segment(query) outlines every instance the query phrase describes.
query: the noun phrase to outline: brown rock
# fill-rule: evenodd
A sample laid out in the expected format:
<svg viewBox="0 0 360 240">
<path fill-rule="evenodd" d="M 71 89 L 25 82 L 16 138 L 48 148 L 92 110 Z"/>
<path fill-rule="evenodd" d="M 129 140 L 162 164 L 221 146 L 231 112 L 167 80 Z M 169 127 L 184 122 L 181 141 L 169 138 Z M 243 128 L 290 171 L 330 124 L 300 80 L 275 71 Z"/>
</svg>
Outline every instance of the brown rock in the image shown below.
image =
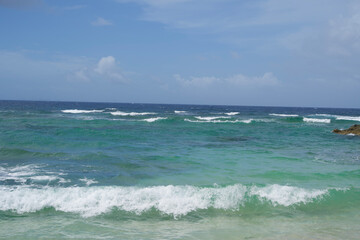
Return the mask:
<svg viewBox="0 0 360 240">
<path fill-rule="evenodd" d="M 352 134 L 359 135 L 360 137 L 360 125 L 358 124 L 356 124 L 354 125 L 349 128 L 344 130 L 334 129 L 333 132 L 339 134 L 347 135 L 348 134 Z"/>
</svg>

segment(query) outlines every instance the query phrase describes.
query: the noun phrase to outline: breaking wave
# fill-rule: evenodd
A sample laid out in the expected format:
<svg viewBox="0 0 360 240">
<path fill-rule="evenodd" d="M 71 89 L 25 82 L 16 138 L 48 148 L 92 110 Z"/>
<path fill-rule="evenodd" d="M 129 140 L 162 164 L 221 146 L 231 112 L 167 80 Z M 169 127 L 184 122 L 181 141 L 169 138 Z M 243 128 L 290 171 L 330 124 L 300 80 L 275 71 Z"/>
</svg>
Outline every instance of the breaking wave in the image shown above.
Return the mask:
<svg viewBox="0 0 360 240">
<path fill-rule="evenodd" d="M 60 187 L 29 188 L 25 187 L 0 187 L 0 211 L 13 211 L 20 214 L 30 212 L 35 212 L 45 208 L 51 207 L 58 211 L 76 213 L 86 217 L 94 216 L 112 211 L 113 209 L 140 214 L 154 209 L 163 214 L 171 215 L 175 217 L 182 216 L 194 211 L 212 208 L 214 209 L 231 210 L 235 211 L 245 207 L 245 204 L 255 200 L 261 204 L 269 204 L 272 206 L 282 206 L 287 207 L 295 205 L 310 203 L 321 199 L 325 196 L 330 195 L 331 191 L 341 191 L 345 192 L 348 189 L 306 189 L 292 186 L 270 185 L 264 187 L 237 184 L 223 187 L 215 187 L 175 186 L 171 185 L 163 186 L 141 187 L 122 187 L 118 186 L 96 187 L 70 187 L 66 188 Z"/>
<path fill-rule="evenodd" d="M 280 114 L 272 113 L 268 115 L 272 116 L 287 117 L 297 117 L 300 115 L 294 114 Z"/>
<path fill-rule="evenodd" d="M 97 113 L 104 112 L 104 110 L 86 110 L 72 109 L 68 109 L 66 110 L 61 110 L 61 112 L 66 113 L 80 114 L 81 113 Z"/>
<path fill-rule="evenodd" d="M 175 110 L 174 113 L 177 114 L 186 114 L 187 112 L 188 111 L 183 111 Z"/>
<path fill-rule="evenodd" d="M 164 117 L 156 117 L 154 118 L 143 119 L 140 121 L 153 122 L 160 120 L 164 120 L 168 118 Z"/>
<path fill-rule="evenodd" d="M 237 115 L 241 112 L 229 112 L 224 114 L 227 114 L 225 115 L 232 116 Z"/>
<path fill-rule="evenodd" d="M 127 112 L 118 111 L 114 112 L 111 112 L 109 113 L 115 116 L 138 116 L 149 115 L 153 115 L 157 113 L 149 112 Z"/>
<path fill-rule="evenodd" d="M 303 120 L 304 122 L 315 123 L 330 123 L 331 121 L 331 119 L 322 119 L 312 118 L 308 118 L 304 117 Z"/>
<path fill-rule="evenodd" d="M 314 114 L 317 116 L 329 117 L 334 118 L 337 120 L 355 121 L 360 121 L 360 116 L 344 116 L 340 115 L 324 114 Z"/>
</svg>

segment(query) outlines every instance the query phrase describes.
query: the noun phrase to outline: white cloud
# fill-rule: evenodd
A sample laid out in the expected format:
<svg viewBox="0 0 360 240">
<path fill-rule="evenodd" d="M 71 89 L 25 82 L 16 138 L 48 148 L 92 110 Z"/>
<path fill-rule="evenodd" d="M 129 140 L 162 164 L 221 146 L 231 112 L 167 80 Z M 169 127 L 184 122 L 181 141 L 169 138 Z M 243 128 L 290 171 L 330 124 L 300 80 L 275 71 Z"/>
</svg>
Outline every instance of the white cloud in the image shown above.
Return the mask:
<svg viewBox="0 0 360 240">
<path fill-rule="evenodd" d="M 263 76 L 259 76 L 251 77 L 240 74 L 238 74 L 223 78 L 219 78 L 211 76 L 199 77 L 191 77 L 187 79 L 182 77 L 178 74 L 174 75 L 175 80 L 183 86 L 186 87 L 200 87 L 202 88 L 214 86 L 221 86 L 223 85 L 235 87 L 241 86 L 242 87 L 261 87 L 276 86 L 280 84 L 280 82 L 273 73 L 267 71 Z"/>
<path fill-rule="evenodd" d="M 124 82 L 128 82 L 128 80 L 124 75 L 122 71 L 118 65 L 115 58 L 112 56 L 106 56 L 108 57 L 103 57 L 99 60 L 95 66 L 86 66 L 76 71 L 72 74 L 69 77 L 70 80 L 85 81 L 93 81 L 97 80 L 104 81 Z"/>
<path fill-rule="evenodd" d="M 116 63 L 115 62 L 115 58 L 113 56 L 110 56 L 106 57 L 102 57 L 99 61 L 96 68 L 95 67 L 95 71 L 101 74 L 103 74 L 110 71 L 115 68 Z"/>
<path fill-rule="evenodd" d="M 99 17 L 94 21 L 90 23 L 94 26 L 106 26 L 113 25 L 112 22 L 109 21 L 104 19 L 105 18 Z"/>
</svg>

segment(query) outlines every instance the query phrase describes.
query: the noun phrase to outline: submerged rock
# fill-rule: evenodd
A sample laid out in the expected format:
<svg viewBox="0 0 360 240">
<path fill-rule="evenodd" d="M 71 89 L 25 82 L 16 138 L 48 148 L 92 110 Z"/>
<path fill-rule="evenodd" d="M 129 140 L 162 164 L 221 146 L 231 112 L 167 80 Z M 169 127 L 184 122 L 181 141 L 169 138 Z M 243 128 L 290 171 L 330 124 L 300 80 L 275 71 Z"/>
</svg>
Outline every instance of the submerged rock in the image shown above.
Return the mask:
<svg viewBox="0 0 360 240">
<path fill-rule="evenodd" d="M 347 135 L 348 134 L 352 134 L 359 135 L 360 137 L 360 125 L 356 124 L 354 125 L 349 128 L 344 130 L 334 129 L 333 132 L 339 134 Z"/>
</svg>

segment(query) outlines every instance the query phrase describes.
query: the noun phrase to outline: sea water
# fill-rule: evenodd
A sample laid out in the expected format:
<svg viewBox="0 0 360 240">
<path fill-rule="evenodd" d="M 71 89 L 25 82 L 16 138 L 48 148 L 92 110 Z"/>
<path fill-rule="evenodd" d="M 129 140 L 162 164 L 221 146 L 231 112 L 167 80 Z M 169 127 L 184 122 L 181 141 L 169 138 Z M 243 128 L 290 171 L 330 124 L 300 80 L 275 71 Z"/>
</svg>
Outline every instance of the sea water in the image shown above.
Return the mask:
<svg viewBox="0 0 360 240">
<path fill-rule="evenodd" d="M 177 105 L 100 103 L 6 101 L 0 101 L 0 239 L 359 239 L 360 232 L 360 137 L 351 135 L 338 135 L 331 132 L 334 128 L 344 129 L 360 122 L 360 109 L 344 109 Z"/>
</svg>

